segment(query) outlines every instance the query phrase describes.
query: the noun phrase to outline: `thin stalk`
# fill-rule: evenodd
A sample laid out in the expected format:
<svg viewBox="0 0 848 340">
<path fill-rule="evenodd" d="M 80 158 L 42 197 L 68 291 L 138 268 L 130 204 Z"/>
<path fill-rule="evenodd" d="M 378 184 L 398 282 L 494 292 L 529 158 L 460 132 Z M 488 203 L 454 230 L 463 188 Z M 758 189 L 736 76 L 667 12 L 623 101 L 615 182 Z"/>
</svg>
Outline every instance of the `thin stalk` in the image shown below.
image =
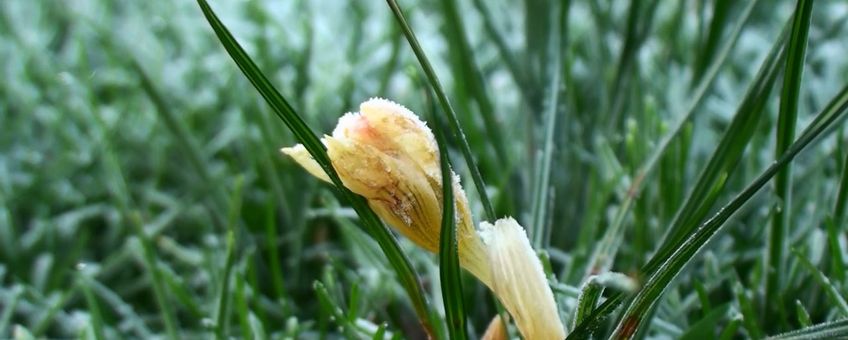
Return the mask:
<svg viewBox="0 0 848 340">
<path fill-rule="evenodd" d="M 805 56 L 812 11 L 813 0 L 798 0 L 796 7 L 792 30 L 787 49 L 787 56 L 780 102 L 776 139 L 775 158 L 779 158 L 788 148 L 794 140 L 797 122 L 799 94 L 803 73 Z M 777 198 L 776 206 L 773 214 L 766 257 L 766 279 L 764 283 L 764 309 L 767 314 L 776 307 L 782 309 L 782 302 L 780 296 L 780 288 L 784 271 L 786 240 L 790 215 L 791 200 L 792 194 L 791 187 L 792 165 L 789 164 L 775 176 L 775 194 Z"/>
</svg>

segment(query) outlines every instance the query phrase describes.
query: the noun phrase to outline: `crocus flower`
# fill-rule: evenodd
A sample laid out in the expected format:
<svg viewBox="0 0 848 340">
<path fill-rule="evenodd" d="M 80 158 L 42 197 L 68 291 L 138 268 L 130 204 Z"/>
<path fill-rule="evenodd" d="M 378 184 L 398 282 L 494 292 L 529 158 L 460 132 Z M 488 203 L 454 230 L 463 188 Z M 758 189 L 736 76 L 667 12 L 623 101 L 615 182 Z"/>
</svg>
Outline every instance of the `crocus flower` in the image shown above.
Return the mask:
<svg viewBox="0 0 848 340">
<path fill-rule="evenodd" d="M 383 99 L 375 98 L 360 104 L 360 112 L 345 114 L 339 121 L 331 136 L 326 136 L 322 139 L 333 166 L 343 183 L 349 190 L 366 198 L 371 209 L 387 223 L 418 245 L 432 252 L 438 252 L 442 210 L 442 179 L 439 161 L 439 151 L 431 130 L 413 113 L 399 104 Z M 484 282 L 491 281 L 482 241 L 476 235 L 466 197 L 454 173 L 452 179 L 457 221 L 457 240 L 461 265 Z M 314 176 L 329 182 L 327 175 L 301 144 L 288 148 L 283 148 L 282 152 L 290 156 Z"/>
<path fill-rule="evenodd" d="M 360 104 L 360 112 L 348 113 L 341 117 L 332 135 L 322 139 L 332 164 L 346 188 L 364 197 L 374 212 L 383 220 L 418 245 L 432 252 L 438 252 L 442 212 L 442 179 L 439 161 L 439 151 L 432 132 L 414 113 L 400 105 L 384 99 L 374 98 Z M 506 308 L 515 319 L 519 329 L 526 339 L 561 339 L 565 337 L 556 306 L 539 261 L 535 256 L 523 229 L 512 218 L 499 220 L 493 225 L 483 222 L 481 234 L 475 230 L 465 194 L 456 175 L 451 173 L 456 213 L 458 252 L 460 264 L 496 293 Z M 300 144 L 282 150 L 315 177 L 330 183 L 329 178 L 304 147 Z"/>
</svg>

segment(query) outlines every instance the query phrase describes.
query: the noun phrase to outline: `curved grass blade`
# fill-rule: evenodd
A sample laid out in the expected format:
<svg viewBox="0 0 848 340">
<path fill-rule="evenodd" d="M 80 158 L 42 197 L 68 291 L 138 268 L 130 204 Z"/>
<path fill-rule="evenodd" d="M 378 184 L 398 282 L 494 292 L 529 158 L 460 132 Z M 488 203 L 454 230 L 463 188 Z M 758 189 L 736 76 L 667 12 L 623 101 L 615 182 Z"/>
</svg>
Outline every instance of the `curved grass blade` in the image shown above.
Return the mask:
<svg viewBox="0 0 848 340">
<path fill-rule="evenodd" d="M 848 317 L 848 303 L 842 295 L 838 291 L 835 284 L 808 259 L 796 249 L 792 248 L 793 255 L 797 258 L 802 267 L 808 270 L 819 285 L 824 289 L 830 300 L 832 302 L 837 306 L 843 317 Z"/>
<path fill-rule="evenodd" d="M 625 312 L 616 329 L 614 337 L 619 338 L 629 338 L 641 322 L 644 315 L 656 302 L 668 286 L 671 281 L 694 257 L 697 252 L 718 232 L 725 222 L 765 185 L 803 150 L 814 141 L 833 131 L 833 127 L 844 118 L 848 110 L 848 86 L 844 86 L 840 92 L 803 132 L 800 136 L 775 163 L 771 165 L 729 203 L 719 210 L 715 215 L 705 222 L 686 239 L 646 282 Z"/>
<path fill-rule="evenodd" d="M 274 112 L 289 128 L 298 140 L 309 152 L 331 179 L 335 187 L 352 206 L 361 220 L 364 229 L 376 240 L 389 261 L 411 301 L 420 321 L 428 333 L 432 333 L 432 328 L 428 320 L 428 303 L 418 279 L 407 257 L 401 250 L 395 238 L 382 223 L 363 198 L 346 189 L 334 169 L 323 145 L 318 138 L 265 76 L 219 19 L 205 0 L 198 0 L 199 5 L 219 40 L 244 74 L 259 92 Z"/>
<path fill-rule="evenodd" d="M 531 102 L 533 97 L 531 93 L 532 86 L 531 81 L 524 70 L 519 64 L 515 55 L 508 46 L 505 38 L 505 34 L 499 31 L 498 26 L 494 21 L 492 14 L 484 0 L 472 0 L 473 4 L 479 13 L 483 22 L 484 30 L 494 44 L 500 56 L 503 60 L 510 75 L 517 86 L 526 102 Z"/>
<path fill-rule="evenodd" d="M 796 5 L 794 20 L 787 49 L 787 57 L 780 100 L 779 112 L 776 138 L 775 159 L 781 156 L 791 144 L 794 139 L 797 122 L 799 94 L 803 73 L 806 49 L 811 19 L 813 0 L 799 0 Z M 785 242 L 789 220 L 792 193 L 791 188 L 792 165 L 788 164 L 783 170 L 777 173 L 774 180 L 775 194 L 777 198 L 777 205 L 773 212 L 766 257 L 766 272 L 764 304 L 764 313 L 770 313 L 774 307 L 783 309 L 783 304 L 779 296 L 785 260 L 784 252 L 786 247 Z"/>
<path fill-rule="evenodd" d="M 238 176 L 235 181 L 235 188 L 232 194 L 231 202 L 228 217 L 228 230 L 226 238 L 226 248 L 225 263 L 221 286 L 219 293 L 218 305 L 216 317 L 215 335 L 216 339 L 225 339 L 229 318 L 229 304 L 231 294 L 229 290 L 232 270 L 235 260 L 235 235 L 234 231 L 237 225 L 241 209 L 242 191 L 244 180 L 244 176 Z"/>
<path fill-rule="evenodd" d="M 531 228 L 532 245 L 536 249 L 543 249 L 549 242 L 550 227 L 548 223 L 547 209 L 550 205 L 550 183 L 551 171 L 554 148 L 554 136 L 556 125 L 556 117 L 558 112 L 561 80 L 563 52 L 568 13 L 571 1 L 563 1 L 560 5 L 560 10 L 557 20 L 558 31 L 551 38 L 552 55 L 551 78 L 548 87 L 548 96 L 546 106 L 544 129 L 545 129 L 544 142 L 541 157 L 541 164 L 533 194 Z"/>
<path fill-rule="evenodd" d="M 454 135 L 460 143 L 460 148 L 469 170 L 488 219 L 494 221 L 496 217 L 494 210 L 486 192 L 483 180 L 464 133 L 460 125 L 456 114 L 450 103 L 443 87 L 411 28 L 407 22 L 396 0 L 386 0 L 389 6 L 408 41 L 436 95 L 442 110 L 448 117 L 448 122 Z"/>
<path fill-rule="evenodd" d="M 677 212 L 656 253 L 649 262 L 648 266 L 653 268 L 669 256 L 699 224 L 712 208 L 732 171 L 740 160 L 748 143 L 753 135 L 753 131 L 767 104 L 767 100 L 780 70 L 781 63 L 785 56 L 784 41 L 790 26 L 786 26 L 778 41 L 773 47 L 737 110 L 731 123 L 700 175 L 695 185 Z"/>
<path fill-rule="evenodd" d="M 777 335 L 766 338 L 766 340 L 793 340 L 816 339 L 828 339 L 845 338 L 848 334 L 848 318 L 836 321 L 823 323 Z"/>
<path fill-rule="evenodd" d="M 848 208 L 848 185 L 848 153 L 846 153 L 845 159 L 842 166 L 843 166 L 839 190 L 834 208 L 833 223 L 837 226 L 844 225 L 846 208 Z"/>
<path fill-rule="evenodd" d="M 455 208 L 453 188 L 453 175 L 450 169 L 450 164 L 444 135 L 437 121 L 435 111 L 433 111 L 434 131 L 440 152 L 440 164 L 442 180 L 442 217 L 440 235 L 439 258 L 439 271 L 443 302 L 448 326 L 449 338 L 462 340 L 467 338 L 466 327 L 466 317 L 462 290 L 461 273 L 458 257 L 458 246 L 456 236 L 456 227 Z"/>
<path fill-rule="evenodd" d="M 442 0 L 442 6 L 444 10 L 447 27 L 449 31 L 447 39 L 454 39 L 455 48 L 450 49 L 453 54 L 455 50 L 459 67 L 464 74 L 461 74 L 469 89 L 471 96 L 477 104 L 486 129 L 486 134 L 498 136 L 502 136 L 501 127 L 494 116 L 495 111 L 484 81 L 482 73 L 474 61 L 472 49 L 465 32 L 456 2 L 452 0 Z M 503 138 L 490 138 L 499 162 L 507 165 L 508 158 Z"/>
<path fill-rule="evenodd" d="M 698 86 L 694 92 L 693 98 L 684 114 L 674 123 L 672 128 L 662 137 L 656 148 L 639 168 L 624 200 L 617 211 L 612 223 L 605 233 L 594 252 L 587 268 L 586 276 L 608 270 L 611 266 L 615 256 L 615 247 L 623 236 L 622 228 L 626 217 L 644 183 L 644 179 L 651 173 L 674 139 L 682 132 L 686 122 L 692 117 L 705 98 L 709 89 L 736 43 L 758 0 L 752 0 L 748 5 L 738 21 L 727 42 L 722 49 L 719 55 L 707 71 L 707 76 L 701 79 Z"/>
</svg>

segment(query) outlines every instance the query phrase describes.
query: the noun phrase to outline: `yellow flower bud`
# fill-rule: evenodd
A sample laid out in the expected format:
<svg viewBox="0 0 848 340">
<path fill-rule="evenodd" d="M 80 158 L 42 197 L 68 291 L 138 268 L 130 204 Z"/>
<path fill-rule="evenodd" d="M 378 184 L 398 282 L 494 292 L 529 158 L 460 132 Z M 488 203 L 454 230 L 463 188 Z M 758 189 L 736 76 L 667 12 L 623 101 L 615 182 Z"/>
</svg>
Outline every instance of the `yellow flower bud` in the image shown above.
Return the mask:
<svg viewBox="0 0 848 340">
<path fill-rule="evenodd" d="M 530 340 L 564 339 L 566 335 L 565 330 L 560 320 L 555 300 L 544 273 L 541 263 L 532 248 L 523 228 L 513 218 L 505 218 L 496 221 L 494 225 L 482 221 L 480 233 L 485 243 L 492 275 L 492 284 L 489 285 L 515 320 L 517 327 L 524 338 Z"/>
<path fill-rule="evenodd" d="M 404 107 L 388 100 L 375 98 L 362 103 L 358 113 L 348 113 L 341 118 L 331 136 L 326 136 L 322 139 L 332 164 L 343 183 L 349 190 L 366 198 L 371 209 L 386 222 L 415 243 L 432 252 L 438 252 L 442 211 L 442 178 L 439 163 L 439 151 L 432 132 L 416 115 Z M 484 282 L 488 282 L 490 277 L 485 252 L 481 241 L 475 232 L 467 200 L 457 175 L 451 177 L 454 192 L 457 223 L 457 240 L 461 265 Z M 301 144 L 288 148 L 283 148 L 282 152 L 290 156 L 312 175 L 329 183 L 329 178 Z"/>
<path fill-rule="evenodd" d="M 332 164 L 346 188 L 364 197 L 374 212 L 383 220 L 418 245 L 432 252 L 438 252 L 442 214 L 442 178 L 439 163 L 439 151 L 432 132 L 416 115 L 404 107 L 387 100 L 375 98 L 360 104 L 360 112 L 345 114 L 339 121 L 331 136 L 326 136 L 322 139 Z M 480 234 L 474 228 L 466 196 L 455 173 L 451 173 L 456 213 L 458 253 L 461 265 L 494 291 L 514 319 L 522 335 L 529 340 L 563 339 L 565 335 L 554 299 L 541 267 L 522 227 L 512 218 L 498 220 L 492 225 L 483 221 Z M 327 175 L 302 145 L 281 149 L 315 177 L 330 182 Z"/>
</svg>

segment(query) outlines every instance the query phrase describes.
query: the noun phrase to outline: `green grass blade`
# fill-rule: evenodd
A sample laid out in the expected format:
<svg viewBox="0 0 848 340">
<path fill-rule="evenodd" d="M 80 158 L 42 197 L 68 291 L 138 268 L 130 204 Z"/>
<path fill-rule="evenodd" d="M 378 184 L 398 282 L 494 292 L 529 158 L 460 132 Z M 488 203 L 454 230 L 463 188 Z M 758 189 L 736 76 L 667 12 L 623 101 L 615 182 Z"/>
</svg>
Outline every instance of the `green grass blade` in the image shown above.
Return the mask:
<svg viewBox="0 0 848 340">
<path fill-rule="evenodd" d="M 848 208 L 848 153 L 846 153 L 845 158 L 842 164 L 842 173 L 837 197 L 834 209 L 833 218 L 834 225 L 840 226 L 844 225 L 846 208 Z"/>
<path fill-rule="evenodd" d="M 775 158 L 779 158 L 794 141 L 797 122 L 799 94 L 804 67 L 805 56 L 812 11 L 813 0 L 798 0 L 786 54 L 786 63 L 781 94 L 776 139 Z M 775 176 L 775 194 L 777 198 L 777 205 L 773 213 L 766 256 L 766 272 L 764 304 L 764 311 L 769 314 L 776 308 L 784 308 L 779 293 L 784 273 L 785 251 L 792 198 L 791 187 L 792 165 L 789 164 Z"/>
<path fill-rule="evenodd" d="M 485 84 L 482 73 L 474 61 L 472 48 L 468 39 L 455 0 L 442 0 L 448 34 L 448 39 L 453 40 L 455 48 L 450 49 L 450 53 L 456 53 L 457 69 L 463 71 L 454 73 L 462 76 L 474 101 L 476 102 L 486 130 L 485 135 L 503 136 L 502 129 L 495 117 L 495 110 Z M 498 162 L 503 165 L 508 164 L 508 157 L 503 138 L 489 138 L 497 156 Z"/>
<path fill-rule="evenodd" d="M 636 295 L 616 328 L 616 335 L 627 339 L 641 322 L 644 315 L 657 301 L 673 279 L 689 262 L 693 260 L 696 253 L 718 232 L 725 222 L 761 189 L 782 169 L 810 144 L 832 130 L 835 125 L 843 119 L 848 111 L 848 86 L 846 86 L 810 124 L 799 137 L 776 162 L 772 164 L 730 202 L 722 208 L 712 217 L 697 228 L 683 243 L 676 247 L 673 253 L 662 264 L 654 274 L 650 276 L 645 284 Z"/>
<path fill-rule="evenodd" d="M 728 178 L 740 160 L 748 143 L 754 134 L 754 130 L 766 107 L 771 90 L 777 78 L 785 51 L 782 47 L 785 35 L 783 33 L 772 49 L 738 108 L 729 128 L 725 132 L 707 164 L 699 175 L 696 183 L 677 212 L 656 254 L 648 266 L 653 267 L 668 256 L 698 225 L 718 199 L 718 195 L 725 186 Z"/>
<path fill-rule="evenodd" d="M 437 98 L 442 110 L 447 116 L 447 120 L 454 136 L 459 142 L 459 146 L 471 175 L 488 219 L 493 221 L 497 218 L 488 196 L 484 182 L 467 140 L 454 110 L 450 103 L 445 91 L 434 70 L 402 12 L 399 6 L 395 0 L 387 0 L 387 2 L 420 64 Z"/>
<path fill-rule="evenodd" d="M 836 285 L 808 259 L 796 249 L 792 248 L 793 255 L 797 258 L 800 264 L 809 272 L 819 285 L 823 288 L 830 299 L 830 301 L 836 305 L 841 313 L 841 317 L 848 317 L 848 303 L 845 299 L 839 292 Z"/>
<path fill-rule="evenodd" d="M 448 330 L 450 339 L 467 339 L 466 318 L 461 278 L 461 272 L 459 264 L 456 228 L 455 206 L 453 190 L 453 175 L 450 169 L 449 157 L 444 135 L 439 124 L 433 124 L 437 142 L 439 147 L 442 182 L 442 215 L 439 246 L 439 268 L 442 297 L 448 326 Z M 438 121 L 435 112 L 433 112 L 434 122 Z"/>
<path fill-rule="evenodd" d="M 473 4 L 482 17 L 485 32 L 493 42 L 500 56 L 503 60 L 509 73 L 522 95 L 525 101 L 530 102 L 534 96 L 530 92 L 532 87 L 525 71 L 519 64 L 515 55 L 507 44 L 505 35 L 501 32 L 484 0 L 472 0 Z"/>
<path fill-rule="evenodd" d="M 218 300 L 218 307 L 215 319 L 216 321 L 215 333 L 216 339 L 225 339 L 227 332 L 227 328 L 229 324 L 229 305 L 231 294 L 229 289 L 233 266 L 235 262 L 235 230 L 241 209 L 242 191 L 244 181 L 244 177 L 240 176 L 235 180 L 235 187 L 232 196 L 228 220 L 228 232 L 226 238 L 226 248 L 225 263 L 221 285 Z"/>
<path fill-rule="evenodd" d="M 545 109 L 544 134 L 543 148 L 541 152 L 541 161 L 538 178 L 536 180 L 536 188 L 533 193 L 531 228 L 530 235 L 532 243 L 535 249 L 542 249 L 546 247 L 549 240 L 549 229 L 547 209 L 550 205 L 551 196 L 550 191 L 551 168 L 553 163 L 554 142 L 559 104 L 563 50 L 566 31 L 566 27 L 570 1 L 565 1 L 560 4 L 560 10 L 557 21 L 558 31 L 551 37 L 552 61 L 550 83 L 547 88 L 547 101 Z"/>
<path fill-rule="evenodd" d="M 157 263 L 158 262 L 152 242 L 145 232 L 140 217 L 138 213 L 134 213 L 129 216 L 130 222 L 134 227 L 137 237 L 140 242 L 145 266 L 150 275 L 150 279 L 156 301 L 159 307 L 168 337 L 172 340 L 181 339 L 178 335 L 178 331 L 179 326 L 174 313 L 173 306 L 169 301 L 164 279 Z"/>
<path fill-rule="evenodd" d="M 812 326 L 811 319 L 809 313 L 800 301 L 801 300 L 795 300 L 796 312 L 796 316 L 800 325 L 803 327 L 808 327 Z"/>
<path fill-rule="evenodd" d="M 848 337 L 848 319 L 842 319 L 837 321 L 827 322 L 819 324 L 793 331 L 766 338 L 766 340 L 795 340 L 818 339 L 839 339 Z"/>
<path fill-rule="evenodd" d="M 205 0 L 198 0 L 199 5 L 216 35 L 232 58 L 279 118 L 283 121 L 328 175 L 335 187 L 352 206 L 360 218 L 364 228 L 378 243 L 389 261 L 412 303 L 420 322 L 429 333 L 432 328 L 428 320 L 428 303 L 417 277 L 408 259 L 399 246 L 395 238 L 382 223 L 376 215 L 368 206 L 364 198 L 353 193 L 346 189 L 334 169 L 323 145 L 317 137 L 256 65 L 219 19 Z"/>
<path fill-rule="evenodd" d="M 677 119 L 670 130 L 663 136 L 655 149 L 639 168 L 624 200 L 617 210 L 610 227 L 606 230 L 602 239 L 596 247 L 586 269 L 586 276 L 610 269 L 613 262 L 615 246 L 624 235 L 622 229 L 626 218 L 645 182 L 645 178 L 652 172 L 659 161 L 669 148 L 673 140 L 678 137 L 683 130 L 685 123 L 689 121 L 706 97 L 709 90 L 731 52 L 759 0 L 754 0 L 749 2 L 736 24 L 729 38 L 720 53 L 707 72 L 707 76 L 701 79 L 697 88 L 693 93 L 693 98 L 687 106 L 687 110 Z"/>
<path fill-rule="evenodd" d="M 88 277 L 86 277 L 87 273 L 78 273 L 78 283 L 80 286 L 84 296 L 85 300 L 90 312 L 91 330 L 92 328 L 95 340 L 102 340 L 106 339 L 104 332 L 104 326 L 102 314 L 99 305 L 90 285 L 90 281 Z"/>
<path fill-rule="evenodd" d="M 717 45 L 724 33 L 730 10 L 734 5 L 732 1 L 728 0 L 718 0 L 713 2 L 712 15 L 707 36 L 700 53 L 697 54 L 694 69 L 693 79 L 700 79 L 709 64 L 710 61 L 715 55 Z"/>
</svg>

